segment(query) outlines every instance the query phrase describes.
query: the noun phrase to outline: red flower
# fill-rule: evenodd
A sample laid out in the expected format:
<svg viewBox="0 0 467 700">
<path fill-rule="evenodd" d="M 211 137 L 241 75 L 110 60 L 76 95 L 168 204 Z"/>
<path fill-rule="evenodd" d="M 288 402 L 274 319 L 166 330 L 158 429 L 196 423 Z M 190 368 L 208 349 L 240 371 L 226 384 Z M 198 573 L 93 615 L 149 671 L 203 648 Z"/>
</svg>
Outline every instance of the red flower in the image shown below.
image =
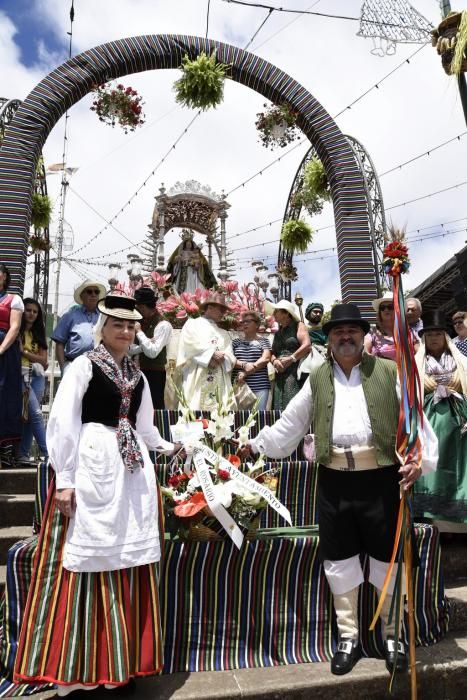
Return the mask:
<svg viewBox="0 0 467 700">
<path fill-rule="evenodd" d="M 182 502 L 174 508 L 174 513 L 179 517 L 191 517 L 195 515 L 208 505 L 202 492 L 196 492 L 190 500 Z"/>
<path fill-rule="evenodd" d="M 229 455 L 228 455 L 227 459 L 232 465 L 238 468 L 239 468 L 241 464 L 241 460 L 240 459 L 237 455 L 231 455 L 233 454 Z"/>
<path fill-rule="evenodd" d="M 168 479 L 168 484 L 170 487 L 177 488 L 180 482 L 180 478 L 179 475 L 175 474 Z"/>
<path fill-rule="evenodd" d="M 203 427 L 203 430 L 205 430 L 208 428 L 209 422 L 207 419 L 203 418 L 199 419 L 195 422 L 201 422 Z"/>
<path fill-rule="evenodd" d="M 221 480 L 226 481 L 230 479 L 230 475 L 228 471 L 223 469 L 219 468 L 217 472 L 218 476 Z"/>
</svg>

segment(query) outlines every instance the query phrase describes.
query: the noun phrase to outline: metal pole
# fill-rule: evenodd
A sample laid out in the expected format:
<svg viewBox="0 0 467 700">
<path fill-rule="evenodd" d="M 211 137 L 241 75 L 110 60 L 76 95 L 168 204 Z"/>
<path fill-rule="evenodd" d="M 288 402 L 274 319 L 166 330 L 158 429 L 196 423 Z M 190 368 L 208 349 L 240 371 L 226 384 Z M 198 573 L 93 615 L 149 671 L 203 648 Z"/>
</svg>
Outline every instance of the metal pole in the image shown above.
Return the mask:
<svg viewBox="0 0 467 700">
<path fill-rule="evenodd" d="M 464 114 L 465 121 L 467 125 L 467 82 L 465 74 L 461 72 L 457 77 L 458 81 L 458 85 L 461 102 Z M 451 11 L 451 5 L 450 0 L 439 0 L 440 9 L 444 19 Z"/>
<path fill-rule="evenodd" d="M 64 166 L 62 181 L 61 183 L 62 187 L 60 209 L 60 214 L 57 242 L 56 246 L 57 260 L 57 266 L 55 276 L 54 305 L 53 306 L 53 328 L 55 329 L 58 319 L 59 294 L 61 267 L 63 252 L 64 226 L 64 221 L 65 203 L 68 185 L 67 174 Z M 49 416 L 54 396 L 55 370 L 55 342 L 52 342 L 51 347 L 50 364 L 51 370 L 49 386 Z"/>
</svg>

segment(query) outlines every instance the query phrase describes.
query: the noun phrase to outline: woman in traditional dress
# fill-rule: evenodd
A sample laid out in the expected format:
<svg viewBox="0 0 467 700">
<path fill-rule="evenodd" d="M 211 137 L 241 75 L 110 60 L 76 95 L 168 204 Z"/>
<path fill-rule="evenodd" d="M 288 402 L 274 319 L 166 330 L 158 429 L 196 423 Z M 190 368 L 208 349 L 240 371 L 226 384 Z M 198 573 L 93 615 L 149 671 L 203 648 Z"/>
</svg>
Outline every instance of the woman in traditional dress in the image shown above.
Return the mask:
<svg viewBox="0 0 467 700">
<path fill-rule="evenodd" d="M 392 292 L 387 292 L 384 296 L 373 301 L 372 305 L 377 314 L 377 321 L 376 326 L 365 336 L 364 347 L 367 353 L 376 356 L 396 361 L 396 347 L 394 337 L 394 329 L 395 315 L 393 297 Z M 415 352 L 419 345 L 413 331 L 411 331 Z"/>
<path fill-rule="evenodd" d="M 439 458 L 436 472 L 421 477 L 414 485 L 414 507 L 416 516 L 433 520 L 440 530 L 450 532 L 467 532 L 467 438 L 465 431 L 467 416 L 467 360 L 457 349 L 446 332 L 446 323 L 442 314 L 436 311 L 423 314 L 423 329 L 419 332 L 422 339 L 416 358 L 424 397 L 424 411 L 438 439 L 439 445 Z"/>
<path fill-rule="evenodd" d="M 48 457 L 45 429 L 41 407 L 45 386 L 45 371 L 48 365 L 47 354 L 47 346 L 43 316 L 40 304 L 32 298 L 23 299 L 24 307 L 24 312 L 21 323 L 20 333 L 21 355 L 23 382 L 23 390 L 28 394 L 28 410 L 27 417 L 23 417 L 23 427 L 20 448 L 19 460 L 28 460 L 33 438 L 34 436 L 41 454 L 44 458 Z"/>
<path fill-rule="evenodd" d="M 4 264 L 0 263 L 0 445 L 1 451 L 0 460 L 11 465 L 14 461 L 14 443 L 18 442 L 21 436 L 22 426 L 22 381 L 20 347 L 18 341 L 18 337 L 24 305 L 20 297 L 7 291 L 10 283 L 10 272 Z"/>
<path fill-rule="evenodd" d="M 279 326 L 279 330 L 274 336 L 271 361 L 276 372 L 273 400 L 273 409 L 284 410 L 290 401 L 299 391 L 302 385 L 297 376 L 298 361 L 309 354 L 311 347 L 310 337 L 305 325 L 300 319 L 299 313 L 295 305 L 286 300 L 282 300 L 275 304 L 266 302 L 265 307 L 266 313 L 272 313 Z"/>
<path fill-rule="evenodd" d="M 170 454 L 175 446 L 163 440 L 153 424 L 153 408 L 147 380 L 126 355 L 134 338 L 134 324 L 142 317 L 135 309 L 135 300 L 121 296 L 108 296 L 98 304 L 101 316 L 95 329 L 97 347 L 73 362 L 60 384 L 52 409 L 47 430 L 47 442 L 56 480 L 49 491 L 19 643 L 14 672 L 14 682 L 40 683 L 49 681 L 57 684 L 59 697 L 104 685 L 111 688 L 127 684 L 133 677 L 157 674 L 163 663 L 156 564 L 161 554 L 160 510 L 155 472 L 147 448 Z"/>
<path fill-rule="evenodd" d="M 453 315 L 452 320 L 453 325 L 454 329 L 457 334 L 453 341 L 459 351 L 465 356 L 467 356 L 467 312 L 463 311 L 458 311 Z"/>
</svg>

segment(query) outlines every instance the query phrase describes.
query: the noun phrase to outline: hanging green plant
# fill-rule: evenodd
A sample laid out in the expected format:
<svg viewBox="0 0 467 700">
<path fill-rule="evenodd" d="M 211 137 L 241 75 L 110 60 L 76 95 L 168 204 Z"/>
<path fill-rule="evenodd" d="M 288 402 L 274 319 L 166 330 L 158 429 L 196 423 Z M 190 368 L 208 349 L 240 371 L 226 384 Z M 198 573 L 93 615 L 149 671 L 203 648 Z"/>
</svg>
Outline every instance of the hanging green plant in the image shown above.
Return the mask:
<svg viewBox="0 0 467 700">
<path fill-rule="evenodd" d="M 174 90 L 176 94 L 176 101 L 184 106 L 205 111 L 210 108 L 216 108 L 223 100 L 224 86 L 228 66 L 216 61 L 215 51 L 209 56 L 202 52 L 197 58 L 192 61 L 186 54 L 181 65 L 182 76 L 174 84 Z"/>
<path fill-rule="evenodd" d="M 287 250 L 300 253 L 305 252 L 313 239 L 313 230 L 305 221 L 291 219 L 283 225 L 281 233 L 281 240 L 282 244 Z"/>
<path fill-rule="evenodd" d="M 297 195 L 303 205 L 307 210 L 310 215 L 321 213 L 325 201 L 330 201 L 331 196 L 328 179 L 323 164 L 318 158 L 314 157 L 305 166 L 302 186 Z"/>
<path fill-rule="evenodd" d="M 28 241 L 31 250 L 31 254 L 39 254 L 46 251 L 50 249 L 51 246 L 49 241 L 39 234 L 31 234 Z"/>
<path fill-rule="evenodd" d="M 50 197 L 36 193 L 34 193 L 32 199 L 31 226 L 37 229 L 43 229 L 49 227 L 52 211 L 52 203 Z"/>
<path fill-rule="evenodd" d="M 266 112 L 257 113 L 257 119 L 255 125 L 260 135 L 260 138 L 263 146 L 272 150 L 276 147 L 284 148 L 299 137 L 299 132 L 296 123 L 297 113 L 287 105 L 275 105 L 269 106 L 265 103 Z"/>
</svg>

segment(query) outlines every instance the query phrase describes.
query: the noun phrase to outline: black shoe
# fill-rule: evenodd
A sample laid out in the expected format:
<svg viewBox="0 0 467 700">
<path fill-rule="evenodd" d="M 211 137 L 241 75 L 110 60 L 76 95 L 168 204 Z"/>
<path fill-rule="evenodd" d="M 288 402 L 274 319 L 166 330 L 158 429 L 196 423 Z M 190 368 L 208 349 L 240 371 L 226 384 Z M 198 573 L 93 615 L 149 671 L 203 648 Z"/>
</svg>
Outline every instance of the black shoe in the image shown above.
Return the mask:
<svg viewBox="0 0 467 700">
<path fill-rule="evenodd" d="M 335 675 L 344 675 L 351 671 L 361 656 L 358 641 L 353 639 L 342 639 L 339 643 L 336 651 L 331 661 L 331 672 Z"/>
<path fill-rule="evenodd" d="M 408 664 L 406 649 L 402 641 L 397 641 L 397 661 L 396 658 L 396 641 L 392 638 L 387 638 L 384 643 L 384 652 L 386 663 L 386 667 L 389 673 L 392 674 L 395 666 L 396 673 L 400 673 L 407 672 Z"/>
</svg>

